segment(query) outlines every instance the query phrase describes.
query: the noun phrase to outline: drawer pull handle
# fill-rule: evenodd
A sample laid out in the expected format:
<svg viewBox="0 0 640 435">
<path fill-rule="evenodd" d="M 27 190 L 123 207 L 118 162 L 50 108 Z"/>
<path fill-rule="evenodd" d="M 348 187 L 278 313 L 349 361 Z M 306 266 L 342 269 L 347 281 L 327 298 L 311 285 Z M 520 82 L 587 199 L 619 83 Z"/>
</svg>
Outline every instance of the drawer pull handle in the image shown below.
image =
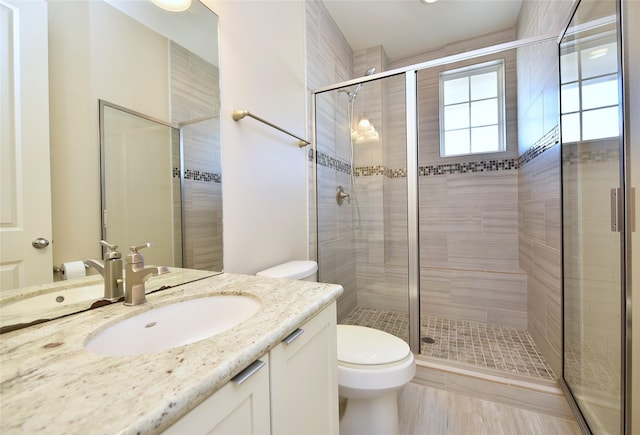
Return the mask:
<svg viewBox="0 0 640 435">
<path fill-rule="evenodd" d="M 234 377 L 233 376 L 232 381 L 238 385 L 240 385 L 247 380 L 264 366 L 265 366 L 265 361 L 257 360 L 254 362 Z"/>
<path fill-rule="evenodd" d="M 282 340 L 282 341 L 288 345 L 289 345 L 304 333 L 303 329 L 298 328 L 288 336 Z"/>
</svg>

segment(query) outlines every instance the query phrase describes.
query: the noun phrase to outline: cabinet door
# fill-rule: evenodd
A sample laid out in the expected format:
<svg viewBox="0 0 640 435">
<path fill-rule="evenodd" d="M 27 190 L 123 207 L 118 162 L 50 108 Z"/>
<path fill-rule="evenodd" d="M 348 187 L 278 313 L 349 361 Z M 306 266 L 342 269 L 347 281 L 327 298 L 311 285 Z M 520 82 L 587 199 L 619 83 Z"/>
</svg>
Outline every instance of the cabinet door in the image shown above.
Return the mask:
<svg viewBox="0 0 640 435">
<path fill-rule="evenodd" d="M 333 304 L 315 316 L 292 334 L 270 352 L 271 398 L 271 423 L 272 435 L 325 435 L 338 434 L 338 396 L 337 373 L 336 324 L 336 304 Z"/>
<path fill-rule="evenodd" d="M 179 420 L 163 433 L 168 434 L 192 435 L 203 434 L 234 435 L 268 435 L 270 431 L 269 396 L 269 379 L 268 360 L 266 356 L 255 363 L 264 363 L 259 367 L 252 365 Z M 253 375 L 247 372 L 257 368 Z M 242 375 L 250 375 L 243 379 Z"/>
</svg>

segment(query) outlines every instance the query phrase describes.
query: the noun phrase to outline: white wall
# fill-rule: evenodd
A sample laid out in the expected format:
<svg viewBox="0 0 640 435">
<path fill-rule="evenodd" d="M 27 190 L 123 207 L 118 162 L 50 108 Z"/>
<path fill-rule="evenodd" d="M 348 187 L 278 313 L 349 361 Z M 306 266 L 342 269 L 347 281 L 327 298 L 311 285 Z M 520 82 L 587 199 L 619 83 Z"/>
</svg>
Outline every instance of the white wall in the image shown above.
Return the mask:
<svg viewBox="0 0 640 435">
<path fill-rule="evenodd" d="M 255 1 L 203 0 L 219 17 L 221 58 L 220 67 L 224 221 L 224 264 L 227 272 L 252 274 L 269 266 L 290 260 L 307 258 L 307 217 L 306 148 L 297 148 L 297 141 L 253 119 L 247 118 L 237 122 L 230 118 L 233 109 L 247 110 L 302 137 L 306 131 L 305 50 L 304 5 L 302 1 Z"/>
</svg>

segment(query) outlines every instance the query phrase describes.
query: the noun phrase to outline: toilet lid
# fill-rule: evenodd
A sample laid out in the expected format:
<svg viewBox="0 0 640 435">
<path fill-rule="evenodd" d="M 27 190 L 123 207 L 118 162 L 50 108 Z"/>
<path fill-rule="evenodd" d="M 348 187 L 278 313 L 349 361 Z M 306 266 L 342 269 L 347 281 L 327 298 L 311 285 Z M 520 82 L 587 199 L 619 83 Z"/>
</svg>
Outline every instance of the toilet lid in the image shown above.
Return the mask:
<svg viewBox="0 0 640 435">
<path fill-rule="evenodd" d="M 385 332 L 375 329 L 366 327 L 350 325 L 337 325 L 337 356 L 339 361 L 351 364 L 370 365 L 387 364 L 402 360 L 408 356 L 410 352 L 409 345 L 399 338 Z"/>
<path fill-rule="evenodd" d="M 313 261 L 295 260 L 269 268 L 255 274 L 258 276 L 263 276 L 277 278 L 286 278 L 296 280 L 310 276 L 318 270 L 317 262 Z"/>
</svg>

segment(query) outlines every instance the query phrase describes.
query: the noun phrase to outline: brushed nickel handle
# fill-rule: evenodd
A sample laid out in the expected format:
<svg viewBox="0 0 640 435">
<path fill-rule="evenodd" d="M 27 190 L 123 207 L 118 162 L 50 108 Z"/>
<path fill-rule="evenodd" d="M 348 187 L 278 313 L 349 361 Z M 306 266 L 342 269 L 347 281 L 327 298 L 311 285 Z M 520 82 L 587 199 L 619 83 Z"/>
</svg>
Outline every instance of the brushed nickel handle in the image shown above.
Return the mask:
<svg viewBox="0 0 640 435">
<path fill-rule="evenodd" d="M 232 381 L 238 385 L 240 385 L 261 369 L 266 363 L 260 360 L 257 360 L 254 362 L 234 377 L 233 376 Z"/>
<path fill-rule="evenodd" d="M 285 338 L 282 341 L 288 345 L 292 343 L 293 342 L 304 333 L 304 329 L 298 328 L 293 332 Z"/>
<path fill-rule="evenodd" d="M 41 237 L 32 241 L 32 246 L 37 249 L 43 249 L 47 247 L 50 243 L 47 239 Z"/>
</svg>

